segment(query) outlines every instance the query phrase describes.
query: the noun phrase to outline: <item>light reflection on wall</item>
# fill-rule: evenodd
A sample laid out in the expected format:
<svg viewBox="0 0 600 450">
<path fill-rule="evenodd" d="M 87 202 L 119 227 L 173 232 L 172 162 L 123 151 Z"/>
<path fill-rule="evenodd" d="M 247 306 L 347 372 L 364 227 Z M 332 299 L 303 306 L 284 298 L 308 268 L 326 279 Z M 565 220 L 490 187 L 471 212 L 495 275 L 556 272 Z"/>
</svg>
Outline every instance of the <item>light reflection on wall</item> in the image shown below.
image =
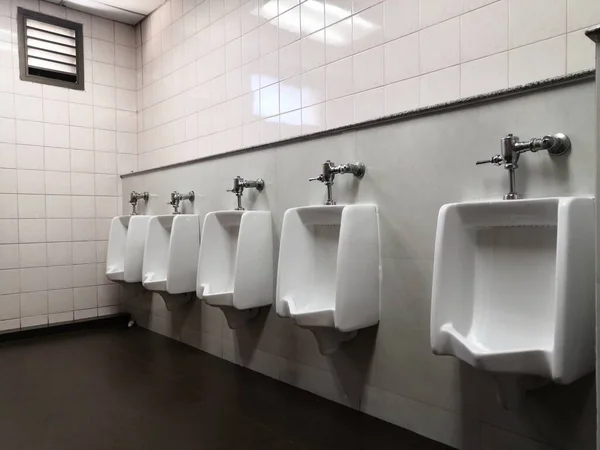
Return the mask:
<svg viewBox="0 0 600 450">
<path fill-rule="evenodd" d="M 373 23 L 355 15 L 352 20 L 339 25 L 344 28 L 349 28 L 351 32 L 347 34 L 346 30 L 342 33 L 329 29 L 327 33 L 327 38 L 328 44 L 336 46 L 344 46 L 350 44 L 350 40 L 346 36 L 352 36 L 352 29 L 354 30 L 354 34 L 359 40 L 365 37 L 380 29 L 379 25 Z M 323 14 L 324 4 L 324 0 L 308 0 L 302 4 L 302 22 L 309 28 L 314 29 L 318 29 L 322 28 L 323 18 L 319 16 Z M 326 13 L 329 23 L 333 23 L 351 16 L 351 1 L 350 4 L 348 9 L 339 6 L 328 4 L 326 9 Z M 257 9 L 253 10 L 252 14 L 265 18 L 275 17 L 278 12 L 276 1 L 272 0 Z M 297 24 L 293 17 L 284 14 L 279 16 L 278 24 L 279 28 L 293 33 L 297 33 Z M 322 41 L 323 38 L 321 33 L 313 33 L 307 38 Z M 272 26 L 278 26 L 274 23 Z"/>
</svg>

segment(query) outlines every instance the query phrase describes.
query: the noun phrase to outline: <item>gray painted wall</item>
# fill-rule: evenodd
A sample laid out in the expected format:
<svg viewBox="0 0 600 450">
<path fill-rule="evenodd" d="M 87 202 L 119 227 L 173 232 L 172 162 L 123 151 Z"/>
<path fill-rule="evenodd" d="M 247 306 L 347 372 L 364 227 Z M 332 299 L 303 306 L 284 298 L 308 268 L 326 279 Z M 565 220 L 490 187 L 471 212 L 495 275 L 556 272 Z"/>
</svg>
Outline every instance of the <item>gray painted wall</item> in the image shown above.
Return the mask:
<svg viewBox="0 0 600 450">
<path fill-rule="evenodd" d="M 594 375 L 588 376 L 569 386 L 551 386 L 530 393 L 519 411 L 505 412 L 496 400 L 494 382 L 488 374 L 479 372 L 451 357 L 433 356 L 429 347 L 429 324 L 433 250 L 438 209 L 444 203 L 501 197 L 508 185 L 505 170 L 490 166 L 475 166 L 474 162 L 499 152 L 500 138 L 510 131 L 524 138 L 562 131 L 572 138 L 573 150 L 568 157 L 553 161 L 543 152 L 523 156 L 517 177 L 519 191 L 530 197 L 566 195 L 594 195 L 596 174 L 594 83 L 589 81 L 341 134 L 129 177 L 123 180 L 123 192 L 148 190 L 154 195 L 144 211 L 149 214 L 170 213 L 167 201 L 170 192 L 196 190 L 197 200 L 183 211 L 201 214 L 234 207 L 234 196 L 226 191 L 235 175 L 264 178 L 267 184 L 264 193 L 245 192 L 244 201 L 246 208 L 271 210 L 278 241 L 284 211 L 291 207 L 323 203 L 325 188 L 319 183 L 308 183 L 307 178 L 320 174 L 320 166 L 327 158 L 339 163 L 361 160 L 367 165 L 367 175 L 359 182 L 348 176 L 338 176 L 333 190 L 338 203 L 373 202 L 380 206 L 383 265 L 383 293 L 380 325 L 361 332 L 358 338 L 331 357 L 320 356 L 312 333 L 276 316 L 274 308 L 264 310 L 248 327 L 235 332 L 227 328 L 222 312 L 197 300 L 177 313 L 168 313 L 161 298 L 129 286 L 125 306 L 142 326 L 184 342 L 205 351 L 409 429 L 461 449 L 595 449 L 596 421 Z M 124 196 L 124 211 L 130 209 Z"/>
</svg>

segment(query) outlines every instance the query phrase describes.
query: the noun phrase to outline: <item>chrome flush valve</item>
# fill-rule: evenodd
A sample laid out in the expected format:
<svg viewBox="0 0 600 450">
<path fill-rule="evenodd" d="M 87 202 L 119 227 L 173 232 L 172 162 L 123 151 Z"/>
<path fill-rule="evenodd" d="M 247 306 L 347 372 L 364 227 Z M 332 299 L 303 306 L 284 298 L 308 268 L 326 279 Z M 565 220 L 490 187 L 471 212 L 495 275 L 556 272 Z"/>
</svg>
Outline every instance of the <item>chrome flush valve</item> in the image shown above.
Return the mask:
<svg viewBox="0 0 600 450">
<path fill-rule="evenodd" d="M 245 180 L 240 176 L 236 176 L 233 180 L 233 185 L 232 189 L 228 189 L 227 192 L 231 192 L 235 194 L 237 198 L 237 206 L 234 210 L 244 210 L 241 203 L 244 188 L 255 188 L 259 192 L 263 191 L 265 183 L 263 179 L 259 178 L 256 180 Z"/>
<path fill-rule="evenodd" d="M 322 174 L 317 177 L 311 178 L 308 181 L 319 181 L 324 183 L 327 188 L 327 198 L 326 205 L 335 205 L 336 203 L 332 197 L 332 186 L 334 183 L 335 174 L 345 174 L 350 173 L 359 179 L 363 178 L 366 171 L 366 166 L 361 162 L 344 164 L 337 166 L 331 161 L 327 160 L 322 167 Z"/>
<path fill-rule="evenodd" d="M 149 192 L 137 193 L 139 192 L 133 191 L 130 193 L 130 197 L 129 202 L 132 206 L 132 210 L 131 215 L 137 215 L 138 213 L 136 207 L 137 209 L 137 203 L 139 200 L 143 200 L 148 203 L 149 197 Z"/>
<path fill-rule="evenodd" d="M 501 140 L 501 154 L 495 155 L 490 159 L 477 161 L 476 165 L 486 164 L 489 163 L 496 166 L 502 166 L 509 171 L 509 178 L 510 190 L 504 197 L 505 200 L 519 199 L 519 195 L 516 191 L 516 187 L 515 172 L 518 167 L 519 158 L 521 154 L 530 151 L 534 153 L 541 150 L 546 150 L 550 155 L 555 156 L 562 155 L 569 151 L 571 144 L 570 139 L 564 134 L 559 133 L 552 135 L 547 135 L 542 138 L 533 138 L 528 141 L 519 141 L 518 137 L 509 134 Z"/>
<path fill-rule="evenodd" d="M 194 191 L 191 191 L 187 194 L 182 194 L 174 190 L 171 194 L 171 201 L 166 203 L 170 205 L 174 208 L 173 214 L 182 214 L 179 210 L 179 206 L 181 201 L 188 200 L 191 202 L 193 202 L 195 198 L 195 194 Z"/>
</svg>

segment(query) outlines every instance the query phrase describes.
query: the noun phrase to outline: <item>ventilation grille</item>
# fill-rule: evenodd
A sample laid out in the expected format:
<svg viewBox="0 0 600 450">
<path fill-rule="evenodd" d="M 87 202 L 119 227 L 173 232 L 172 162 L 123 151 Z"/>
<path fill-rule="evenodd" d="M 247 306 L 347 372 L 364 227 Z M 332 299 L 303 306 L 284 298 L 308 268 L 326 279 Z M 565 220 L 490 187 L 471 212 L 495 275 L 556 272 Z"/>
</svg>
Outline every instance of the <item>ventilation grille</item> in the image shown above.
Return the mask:
<svg viewBox="0 0 600 450">
<path fill-rule="evenodd" d="M 83 89 L 83 63 L 82 30 L 81 25 L 19 8 L 19 35 L 21 75 L 22 80 L 39 82 L 77 89 Z"/>
</svg>

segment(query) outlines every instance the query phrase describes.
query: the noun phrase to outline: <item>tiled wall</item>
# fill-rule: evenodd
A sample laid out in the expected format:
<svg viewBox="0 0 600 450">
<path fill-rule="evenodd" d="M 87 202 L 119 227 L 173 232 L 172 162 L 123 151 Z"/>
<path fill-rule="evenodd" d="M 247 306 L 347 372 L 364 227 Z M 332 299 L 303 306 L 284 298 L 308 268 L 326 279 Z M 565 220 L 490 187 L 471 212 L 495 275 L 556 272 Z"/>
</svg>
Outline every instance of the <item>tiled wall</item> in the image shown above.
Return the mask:
<svg viewBox="0 0 600 450">
<path fill-rule="evenodd" d="M 526 197 L 594 195 L 596 175 L 594 83 L 590 80 L 570 86 L 555 88 L 374 127 L 175 167 L 124 178 L 123 191 L 150 191 L 154 197 L 140 211 L 150 214 L 168 214 L 173 210 L 166 203 L 172 190 L 197 192 L 195 203 L 184 202 L 184 211 L 198 213 L 202 221 L 207 212 L 234 208 L 236 198 L 226 191 L 237 174 L 249 179 L 263 178 L 267 185 L 262 193 L 244 192 L 244 206 L 252 210 L 271 210 L 276 243 L 279 243 L 284 212 L 291 207 L 324 204 L 326 189 L 321 183 L 309 183 L 307 178 L 319 175 L 322 163 L 329 158 L 339 164 L 362 160 L 368 169 L 360 182 L 347 175 L 336 177 L 333 192 L 339 204 L 374 203 L 379 206 L 382 254 L 381 320 L 378 327 L 360 331 L 358 338 L 328 358 L 319 353 L 313 333 L 277 316 L 274 306 L 264 309 L 257 319 L 234 331 L 229 329 L 220 310 L 197 300 L 174 312 L 167 311 L 161 297 L 147 293 L 125 303 L 140 325 L 279 380 L 365 412 L 462 450 L 595 450 L 596 418 L 594 379 L 592 374 L 569 386 L 550 386 L 528 393 L 517 411 L 504 411 L 497 401 L 493 377 L 453 358 L 432 355 L 430 343 L 430 303 L 437 213 L 444 203 L 501 197 L 508 189 L 507 173 L 501 168 L 473 164 L 498 152 L 501 137 L 512 131 L 523 139 L 561 131 L 569 134 L 574 147 L 568 156 L 552 159 L 544 152 L 523 154 L 518 164 L 517 187 Z"/>
<path fill-rule="evenodd" d="M 137 127 L 135 39 L 133 27 L 94 17 L 44 2 L 1 0 L 0 5 L 0 331 L 38 326 L 94 317 L 115 312 L 119 297 L 119 286 L 106 284 L 104 266 L 109 220 L 121 211 L 119 174 L 137 169 Z M 16 21 L 17 6 L 83 23 L 85 39 L 85 92 L 19 81 Z"/>
<path fill-rule="evenodd" d="M 144 169 L 335 127 L 411 109 L 478 94 L 593 67 L 593 45 L 582 33 L 587 26 L 600 22 L 600 2 L 594 0 L 212 0 L 169 0 L 142 24 L 143 85 L 140 102 L 139 169 Z"/>
</svg>

